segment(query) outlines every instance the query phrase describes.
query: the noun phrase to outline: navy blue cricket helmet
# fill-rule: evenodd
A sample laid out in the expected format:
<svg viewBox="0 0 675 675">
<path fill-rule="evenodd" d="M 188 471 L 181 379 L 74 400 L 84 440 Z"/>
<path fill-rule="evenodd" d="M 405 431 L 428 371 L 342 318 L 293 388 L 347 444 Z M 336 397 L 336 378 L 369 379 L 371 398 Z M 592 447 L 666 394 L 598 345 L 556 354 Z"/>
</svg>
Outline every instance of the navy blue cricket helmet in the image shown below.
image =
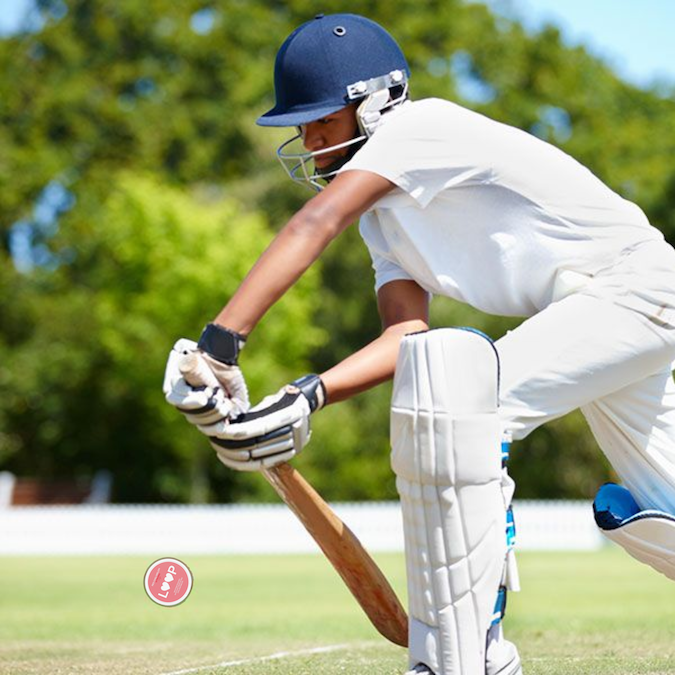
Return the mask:
<svg viewBox="0 0 675 675">
<path fill-rule="evenodd" d="M 409 76 L 409 68 L 401 49 L 389 33 L 372 20 L 353 14 L 320 15 L 298 27 L 285 41 L 277 53 L 275 64 L 275 83 L 276 105 L 256 121 L 262 126 L 290 127 L 308 123 L 334 113 L 367 94 L 363 84 L 374 78 L 387 78 L 391 72 Z M 389 84 L 396 85 L 397 74 Z"/>
</svg>

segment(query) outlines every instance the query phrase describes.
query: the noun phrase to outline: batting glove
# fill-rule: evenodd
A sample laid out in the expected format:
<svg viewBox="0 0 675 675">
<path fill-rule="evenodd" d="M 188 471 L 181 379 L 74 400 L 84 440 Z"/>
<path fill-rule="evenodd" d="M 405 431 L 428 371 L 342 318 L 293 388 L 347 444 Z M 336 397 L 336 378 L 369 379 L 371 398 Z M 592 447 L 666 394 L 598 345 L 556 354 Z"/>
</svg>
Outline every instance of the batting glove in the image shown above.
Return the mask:
<svg viewBox="0 0 675 675">
<path fill-rule="evenodd" d="M 250 405 L 245 380 L 237 362 L 238 355 L 244 344 L 245 338 L 237 333 L 210 323 L 204 330 L 198 343 L 185 339 L 178 340 L 171 351 L 166 366 L 163 389 L 167 401 L 183 413 L 192 424 L 199 425 L 213 424 L 237 417 L 248 410 Z M 180 356 L 190 352 L 197 352 L 215 377 L 215 384 L 195 387 L 187 383 L 179 368 Z"/>
<path fill-rule="evenodd" d="M 309 415 L 324 406 L 326 402 L 325 388 L 319 376 L 310 374 L 296 380 L 273 395 L 267 397 L 246 413 L 232 422 L 223 421 L 213 425 L 201 425 L 200 430 L 207 434 L 221 462 L 231 468 L 242 471 L 254 471 L 288 461 L 297 455 L 311 438 Z"/>
</svg>

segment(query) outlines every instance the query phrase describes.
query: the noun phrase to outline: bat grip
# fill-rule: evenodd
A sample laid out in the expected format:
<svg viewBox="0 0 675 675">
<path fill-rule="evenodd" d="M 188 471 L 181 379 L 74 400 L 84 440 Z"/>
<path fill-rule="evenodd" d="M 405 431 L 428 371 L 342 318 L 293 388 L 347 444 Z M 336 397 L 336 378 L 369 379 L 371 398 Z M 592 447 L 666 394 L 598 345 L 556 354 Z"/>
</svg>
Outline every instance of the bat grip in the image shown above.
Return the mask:
<svg viewBox="0 0 675 675">
<path fill-rule="evenodd" d="M 179 370 L 185 380 L 190 386 L 195 387 L 207 386 L 212 387 L 220 386 L 218 380 L 201 355 L 195 351 L 184 351 L 180 354 L 178 364 Z"/>
</svg>

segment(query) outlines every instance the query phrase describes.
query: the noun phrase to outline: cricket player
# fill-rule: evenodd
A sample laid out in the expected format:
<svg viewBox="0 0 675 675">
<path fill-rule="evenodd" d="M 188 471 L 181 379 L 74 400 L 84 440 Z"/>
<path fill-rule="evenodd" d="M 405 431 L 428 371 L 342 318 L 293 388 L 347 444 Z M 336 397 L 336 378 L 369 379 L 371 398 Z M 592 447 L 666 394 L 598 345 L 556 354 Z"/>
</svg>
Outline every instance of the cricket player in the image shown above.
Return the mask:
<svg viewBox="0 0 675 675">
<path fill-rule="evenodd" d="M 329 403 L 336 403 L 396 376 L 392 412 L 392 458 L 404 514 L 410 602 L 410 673 L 442 675 L 516 675 L 523 671 L 516 647 L 502 637 L 503 590 L 517 585 L 511 565 L 508 510 L 513 490 L 497 448 L 502 437 L 523 438 L 538 426 L 580 408 L 623 485 L 604 485 L 594 503 L 597 525 L 635 557 L 675 579 L 675 388 L 670 369 L 675 356 L 675 253 L 636 205 L 622 198 L 566 153 L 534 136 L 442 99 L 409 100 L 409 65 L 393 37 L 376 23 L 355 14 L 319 15 L 294 30 L 277 54 L 274 74 L 276 105 L 257 120 L 263 126 L 295 128 L 296 134 L 277 151 L 292 178 L 319 190 L 286 224 L 197 342 L 180 340 L 170 354 L 164 387 L 167 399 L 208 437 L 223 464 L 245 472 L 292 459 L 309 439 L 309 417 Z M 356 220 L 371 255 L 382 333 L 371 342 L 321 375 L 305 375 L 251 409 L 238 357 L 255 325 L 335 239 Z M 527 319 L 494 344 L 471 330 L 428 331 L 428 304 L 433 294 L 447 296 L 489 313 Z M 182 350 L 198 350 L 222 384 L 219 388 L 192 389 L 180 376 L 175 355 Z M 499 380 L 498 406 L 491 402 Z"/>
</svg>

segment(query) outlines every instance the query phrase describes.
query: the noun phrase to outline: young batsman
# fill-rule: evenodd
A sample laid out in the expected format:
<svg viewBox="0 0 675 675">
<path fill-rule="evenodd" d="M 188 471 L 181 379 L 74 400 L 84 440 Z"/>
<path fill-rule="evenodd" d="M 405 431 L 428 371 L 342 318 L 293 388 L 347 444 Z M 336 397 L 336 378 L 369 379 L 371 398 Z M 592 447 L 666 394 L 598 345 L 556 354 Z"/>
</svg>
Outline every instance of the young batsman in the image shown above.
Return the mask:
<svg viewBox="0 0 675 675">
<path fill-rule="evenodd" d="M 485 339 L 465 331 L 427 331 L 430 295 L 445 295 L 490 313 L 528 318 L 496 343 L 500 372 L 499 423 L 504 434 L 519 440 L 543 423 L 580 408 L 625 487 L 604 486 L 595 501 L 597 524 L 635 556 L 675 579 L 675 426 L 675 391 L 670 366 L 675 357 L 675 253 L 638 207 L 617 195 L 572 157 L 528 134 L 441 99 L 408 100 L 409 67 L 398 45 L 382 27 L 356 14 L 317 15 L 292 33 L 281 46 L 275 64 L 276 106 L 259 118 L 259 125 L 297 128 L 297 135 L 277 151 L 292 178 L 322 189 L 286 224 L 197 343 L 181 339 L 170 354 L 165 383 L 166 397 L 208 436 L 222 463 L 239 470 L 254 470 L 293 458 L 309 439 L 309 417 L 325 405 L 343 400 L 393 377 L 402 344 L 407 352 L 396 378 L 416 380 L 443 372 L 452 381 L 456 354 L 471 362 L 490 358 Z M 372 258 L 382 333 L 369 344 L 323 374 L 304 376 L 251 409 L 237 356 L 260 319 L 341 232 L 356 220 Z M 485 553 L 479 547 L 467 552 L 468 572 L 451 564 L 432 570 L 432 582 L 407 551 L 411 595 L 426 596 L 420 610 L 411 596 L 410 673 L 513 675 L 522 672 L 517 649 L 502 637 L 498 592 L 506 584 L 505 551 L 496 547 Z M 452 452 L 455 464 L 469 467 L 463 479 L 480 487 L 494 481 L 494 464 L 477 441 L 431 444 L 400 437 L 399 427 L 391 429 L 395 453 L 429 459 L 437 468 L 428 481 L 444 489 L 457 489 L 458 474 L 441 471 L 442 452 Z M 455 527 L 471 538 L 481 527 L 468 507 L 443 503 L 440 496 L 409 506 L 402 491 L 405 524 L 441 513 L 437 532 L 423 545 L 456 547 Z M 198 349 L 223 385 L 217 389 L 191 389 L 180 376 L 176 356 L 183 349 Z M 501 507 L 488 500 L 480 517 L 500 530 L 513 488 L 504 479 Z M 476 599 L 471 616 L 455 612 L 465 596 Z M 418 476 L 409 487 L 424 495 L 427 484 Z M 400 492 L 405 484 L 399 460 L 394 461 Z M 484 594 L 496 608 L 486 616 Z M 476 568 L 494 570 L 485 577 Z"/>
</svg>

